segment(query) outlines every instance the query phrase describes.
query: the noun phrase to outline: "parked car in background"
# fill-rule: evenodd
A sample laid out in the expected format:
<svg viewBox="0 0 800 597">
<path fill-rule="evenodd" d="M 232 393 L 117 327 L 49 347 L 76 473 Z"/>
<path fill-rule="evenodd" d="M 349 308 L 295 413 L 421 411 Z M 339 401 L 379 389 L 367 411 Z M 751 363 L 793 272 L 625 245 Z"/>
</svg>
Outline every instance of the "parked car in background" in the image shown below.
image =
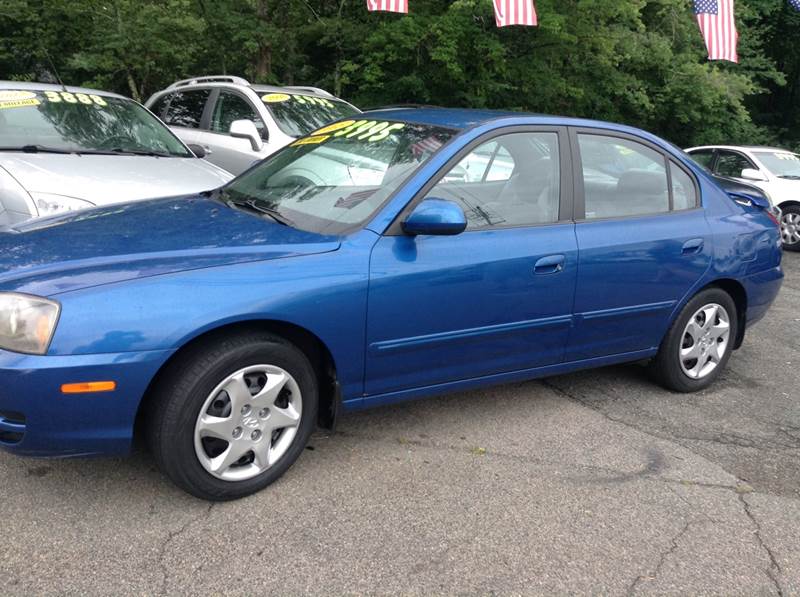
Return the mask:
<svg viewBox="0 0 800 597">
<path fill-rule="evenodd" d="M 179 81 L 150 97 L 145 104 L 168 125 L 185 143 L 197 143 L 203 147 L 206 159 L 236 175 L 295 140 L 332 121 L 361 113 L 357 108 L 323 90 L 314 87 L 253 85 L 240 77 L 226 76 L 206 76 Z"/>
<path fill-rule="evenodd" d="M 789 151 L 777 148 L 750 146 L 702 146 L 686 149 L 687 153 L 696 161 L 717 175 L 745 181 L 760 188 L 767 193 L 773 204 L 781 210 L 781 227 L 783 248 L 794 251 L 800 251 L 800 155 Z"/>
<path fill-rule="evenodd" d="M 232 178 L 229 173 L 200 159 L 164 125 L 141 105 L 122 96 L 97 90 L 44 84 L 0 81 L 0 225 L 11 225 L 27 219 L 97 206 L 163 196 L 183 195 L 217 188 Z"/>
<path fill-rule="evenodd" d="M 738 200 L 677 148 L 644 131 L 619 125 L 558 117 L 427 108 L 378 110 L 313 131 L 218 190 L 186 198 L 154 200 L 20 225 L 0 236 L 0 447 L 26 455 L 53 456 L 126 453 L 136 432 L 142 433 L 162 470 L 180 487 L 204 499 L 225 500 L 251 494 L 279 478 L 297 460 L 316 425 L 330 426 L 340 412 L 441 393 L 625 362 L 649 361 L 653 377 L 670 391 L 691 392 L 707 388 L 719 375 L 751 326 L 764 317 L 782 283 L 779 225 L 762 197 Z M 342 176 L 341 168 L 318 168 L 336 160 L 364 168 L 363 176 Z M 494 172 L 492 156 L 503 158 Z"/>
</svg>

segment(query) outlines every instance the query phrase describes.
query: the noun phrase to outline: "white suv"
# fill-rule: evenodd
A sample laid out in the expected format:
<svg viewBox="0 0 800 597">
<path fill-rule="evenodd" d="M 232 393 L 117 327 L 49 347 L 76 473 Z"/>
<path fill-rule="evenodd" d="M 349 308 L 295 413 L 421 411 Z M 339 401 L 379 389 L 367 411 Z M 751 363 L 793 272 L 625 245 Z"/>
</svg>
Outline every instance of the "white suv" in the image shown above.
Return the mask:
<svg viewBox="0 0 800 597">
<path fill-rule="evenodd" d="M 686 152 L 697 162 L 717 175 L 745 181 L 764 190 L 774 205 L 782 210 L 781 221 L 783 248 L 794 251 L 800 251 L 800 155 L 779 148 L 740 146 L 703 146 L 686 149 Z"/>
<path fill-rule="evenodd" d="M 263 85 L 252 85 L 243 78 L 230 76 L 207 76 L 179 81 L 150 97 L 145 105 L 166 123 L 185 143 L 199 145 L 204 149 L 207 160 L 236 175 L 290 143 L 332 121 L 360 113 L 357 108 L 323 90 L 312 87 L 279 87 Z"/>
</svg>

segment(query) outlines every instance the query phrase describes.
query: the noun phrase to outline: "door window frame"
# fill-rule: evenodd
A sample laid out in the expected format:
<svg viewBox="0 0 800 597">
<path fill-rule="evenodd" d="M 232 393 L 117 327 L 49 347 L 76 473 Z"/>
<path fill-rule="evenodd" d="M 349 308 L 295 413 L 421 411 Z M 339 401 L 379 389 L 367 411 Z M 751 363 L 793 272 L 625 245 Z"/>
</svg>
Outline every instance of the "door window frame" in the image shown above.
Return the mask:
<svg viewBox="0 0 800 597">
<path fill-rule="evenodd" d="M 716 148 L 715 153 L 712 171 L 715 175 L 722 176 L 728 176 L 730 175 L 720 174 L 717 170 L 717 166 L 721 157 L 723 157 L 722 154 L 727 153 L 736 155 L 744 159 L 749 164 L 751 169 L 762 171 L 762 168 L 756 165 L 750 157 L 741 152 L 736 150 L 723 148 Z M 733 178 L 741 179 L 741 171 L 740 175 Z"/>
<path fill-rule="evenodd" d="M 158 116 L 166 126 L 181 129 L 188 131 L 204 131 L 207 127 L 207 123 L 210 121 L 209 106 L 213 105 L 211 101 L 214 96 L 215 89 L 207 87 L 187 87 L 177 89 L 171 92 L 169 99 L 164 109 L 163 114 Z M 205 91 L 207 90 L 211 92 L 205 102 L 197 127 L 189 127 L 168 123 L 165 119 L 177 94 L 195 91 Z"/>
<path fill-rule="evenodd" d="M 405 236 L 402 226 L 403 221 L 440 181 L 449 172 L 478 147 L 496 138 L 517 133 L 556 133 L 558 142 L 560 168 L 558 221 L 541 223 L 487 226 L 476 230 L 465 230 L 462 234 L 478 233 L 495 230 L 561 225 L 572 221 L 573 207 L 573 180 L 570 151 L 570 143 L 567 126 L 527 125 L 514 125 L 495 129 L 487 132 L 473 140 L 463 147 L 440 168 L 421 188 L 395 217 L 383 236 Z"/>
<path fill-rule="evenodd" d="M 646 139 L 636 135 L 609 129 L 584 127 L 568 127 L 573 171 L 573 186 L 574 190 L 573 209 L 573 218 L 576 223 L 586 223 L 670 216 L 670 215 L 686 213 L 695 210 L 702 209 L 702 197 L 699 183 L 695 174 L 676 157 L 658 145 Z M 614 138 L 637 143 L 657 153 L 664 159 L 665 173 L 667 180 L 669 211 L 638 214 L 612 216 L 601 218 L 586 218 L 585 211 L 585 194 L 583 178 L 583 166 L 580 151 L 578 135 L 589 135 Z M 695 206 L 675 211 L 671 169 L 676 164 L 691 180 L 695 188 Z"/>
<path fill-rule="evenodd" d="M 245 101 L 251 108 L 253 112 L 261 121 L 264 126 L 263 130 L 262 139 L 264 143 L 268 142 L 270 134 L 268 124 L 250 98 L 245 94 L 236 89 L 226 88 L 215 88 L 209 98 L 208 105 L 208 114 L 204 114 L 204 118 L 207 116 L 205 123 L 204 131 L 211 134 L 217 135 L 221 135 L 230 137 L 230 132 L 225 132 L 215 131 L 210 128 L 213 119 L 213 115 L 220 95 L 224 92 L 237 96 Z"/>
</svg>

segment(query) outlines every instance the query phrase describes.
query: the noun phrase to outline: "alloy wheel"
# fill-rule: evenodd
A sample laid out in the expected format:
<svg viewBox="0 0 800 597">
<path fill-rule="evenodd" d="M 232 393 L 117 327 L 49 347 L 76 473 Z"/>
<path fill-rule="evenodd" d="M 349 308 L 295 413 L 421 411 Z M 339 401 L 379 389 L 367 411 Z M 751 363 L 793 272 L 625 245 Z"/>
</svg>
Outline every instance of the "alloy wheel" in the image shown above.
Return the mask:
<svg viewBox="0 0 800 597">
<path fill-rule="evenodd" d="M 718 366 L 726 353 L 730 339 L 730 319 L 727 310 L 719 304 L 713 303 L 702 307 L 691 317 L 684 330 L 679 355 L 680 364 L 684 373 L 692 379 L 703 379 L 713 372 Z"/>
<path fill-rule="evenodd" d="M 783 245 L 793 245 L 800 242 L 800 213 L 788 212 L 782 215 L 781 220 L 781 234 Z"/>
</svg>

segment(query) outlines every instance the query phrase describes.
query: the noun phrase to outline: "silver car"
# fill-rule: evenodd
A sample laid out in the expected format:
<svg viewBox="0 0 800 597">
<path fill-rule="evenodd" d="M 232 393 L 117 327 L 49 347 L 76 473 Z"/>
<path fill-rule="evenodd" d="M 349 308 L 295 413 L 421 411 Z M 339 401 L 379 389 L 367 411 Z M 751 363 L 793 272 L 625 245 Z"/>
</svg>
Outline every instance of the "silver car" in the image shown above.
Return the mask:
<svg viewBox="0 0 800 597">
<path fill-rule="evenodd" d="M 229 173 L 199 158 L 165 126 L 141 105 L 122 96 L 97 90 L 46 84 L 0 81 L 0 226 L 12 225 L 26 219 L 97 206 L 143 199 L 194 193 L 218 188 L 232 178 Z"/>
<path fill-rule="evenodd" d="M 179 81 L 150 97 L 145 104 L 168 125 L 185 143 L 202 145 L 207 160 L 236 175 L 300 137 L 304 136 L 332 121 L 357 115 L 361 110 L 323 90 L 312 87 L 279 87 L 263 85 L 252 85 L 243 78 L 230 76 L 208 76 Z"/>
</svg>

